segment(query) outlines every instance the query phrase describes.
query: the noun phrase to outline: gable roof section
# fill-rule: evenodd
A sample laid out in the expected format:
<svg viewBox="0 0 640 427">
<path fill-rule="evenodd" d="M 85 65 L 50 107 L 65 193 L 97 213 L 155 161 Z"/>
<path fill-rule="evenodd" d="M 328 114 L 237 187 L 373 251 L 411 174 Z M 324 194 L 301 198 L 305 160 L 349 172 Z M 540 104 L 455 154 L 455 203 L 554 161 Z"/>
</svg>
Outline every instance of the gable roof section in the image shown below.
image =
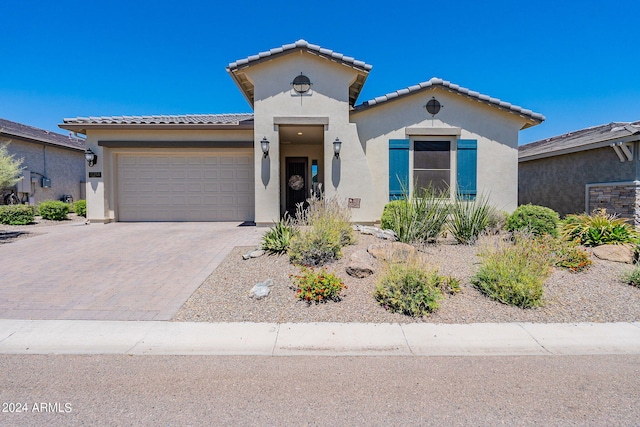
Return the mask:
<svg viewBox="0 0 640 427">
<path fill-rule="evenodd" d="M 231 63 L 226 68 L 252 107 L 254 103 L 254 89 L 252 83 L 248 81 L 242 70 L 257 63 L 273 59 L 277 57 L 301 50 L 307 51 L 316 55 L 342 64 L 353 68 L 359 72 L 358 77 L 350 88 L 349 99 L 350 97 L 350 105 L 354 105 L 359 95 L 368 74 L 373 66 L 364 62 L 329 49 L 324 48 L 317 45 L 308 43 L 306 40 L 300 39 L 294 43 L 288 44 L 249 56 Z"/>
<path fill-rule="evenodd" d="M 640 121 L 633 122 L 613 122 L 576 131 L 526 144 L 519 147 L 519 161 L 521 162 L 598 148 L 608 146 L 616 142 L 628 142 L 631 140 L 640 140 Z"/>
<path fill-rule="evenodd" d="M 56 133 L 0 118 L 0 134 L 12 138 L 18 138 L 29 142 L 40 143 L 72 149 L 84 151 L 85 147 L 85 141 L 81 139 Z"/>
<path fill-rule="evenodd" d="M 61 128 L 75 131 L 85 133 L 88 128 L 124 128 L 139 127 L 149 129 L 162 129 L 170 126 L 173 129 L 253 129 L 253 119 L 254 117 L 252 113 L 239 113 L 237 114 L 209 114 L 187 115 L 156 115 L 134 116 L 109 116 L 89 117 L 67 118 L 63 119 L 64 123 L 59 125 Z"/>
<path fill-rule="evenodd" d="M 479 93 L 442 79 L 434 77 L 427 81 L 366 101 L 354 107 L 356 113 L 405 96 L 439 87 L 453 93 L 485 104 L 513 114 L 518 115 L 530 121 L 523 129 L 540 123 L 545 120 L 545 116 L 490 96 Z"/>
</svg>

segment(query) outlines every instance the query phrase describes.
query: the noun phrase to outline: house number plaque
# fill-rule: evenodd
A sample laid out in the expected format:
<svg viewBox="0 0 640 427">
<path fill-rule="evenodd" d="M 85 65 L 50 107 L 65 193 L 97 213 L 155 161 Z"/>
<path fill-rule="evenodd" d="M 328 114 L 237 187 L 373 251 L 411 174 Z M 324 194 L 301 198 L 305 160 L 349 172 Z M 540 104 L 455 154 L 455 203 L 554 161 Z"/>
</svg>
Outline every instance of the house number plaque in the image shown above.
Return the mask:
<svg viewBox="0 0 640 427">
<path fill-rule="evenodd" d="M 89 178 L 101 178 L 102 176 L 101 172 L 89 172 Z"/>
</svg>

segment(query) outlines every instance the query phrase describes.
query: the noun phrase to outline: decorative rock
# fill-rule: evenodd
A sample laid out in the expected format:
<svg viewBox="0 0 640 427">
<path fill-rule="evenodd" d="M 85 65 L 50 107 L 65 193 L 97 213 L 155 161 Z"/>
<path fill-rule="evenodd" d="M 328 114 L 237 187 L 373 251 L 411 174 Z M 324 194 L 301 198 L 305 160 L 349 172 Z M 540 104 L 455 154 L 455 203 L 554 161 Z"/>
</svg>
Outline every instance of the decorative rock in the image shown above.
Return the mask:
<svg viewBox="0 0 640 427">
<path fill-rule="evenodd" d="M 346 272 L 351 276 L 358 278 L 362 278 L 367 277 L 375 273 L 375 266 L 374 268 L 375 259 L 367 251 L 361 250 L 353 253 L 350 258 L 350 261 L 346 268 Z"/>
<path fill-rule="evenodd" d="M 368 247 L 368 252 L 377 259 L 392 262 L 396 262 L 405 261 L 417 255 L 417 251 L 416 248 L 407 244 L 399 242 L 386 242 L 388 243 L 373 244 Z"/>
<path fill-rule="evenodd" d="M 249 254 L 251 258 L 256 258 L 260 257 L 265 254 L 265 251 L 261 249 L 253 251 Z"/>
<path fill-rule="evenodd" d="M 354 226 L 354 229 L 362 234 L 369 235 L 373 235 L 378 238 L 393 241 L 397 240 L 395 232 L 391 230 L 382 230 L 376 227 L 370 226 L 360 225 L 358 224 Z"/>
<path fill-rule="evenodd" d="M 592 248 L 592 252 L 596 257 L 600 259 L 609 261 L 622 263 L 633 264 L 634 260 L 634 250 L 630 246 L 626 245 L 618 245 L 609 244 L 605 245 L 597 246 Z"/>
<path fill-rule="evenodd" d="M 261 299 L 269 295 L 270 291 L 270 287 L 274 285 L 273 279 L 269 278 L 264 282 L 258 283 L 254 285 L 250 292 L 250 298 Z"/>
</svg>

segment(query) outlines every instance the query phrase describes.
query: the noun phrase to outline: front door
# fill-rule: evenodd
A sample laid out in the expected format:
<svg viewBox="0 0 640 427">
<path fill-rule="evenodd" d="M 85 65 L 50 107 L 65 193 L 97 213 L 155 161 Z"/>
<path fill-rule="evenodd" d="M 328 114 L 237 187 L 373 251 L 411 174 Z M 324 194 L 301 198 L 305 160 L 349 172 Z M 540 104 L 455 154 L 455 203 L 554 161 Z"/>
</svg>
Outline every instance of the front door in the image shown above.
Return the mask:
<svg viewBox="0 0 640 427">
<path fill-rule="evenodd" d="M 287 157 L 285 160 L 286 168 L 285 166 L 286 210 L 291 216 L 295 216 L 296 209 L 296 205 L 300 203 L 304 204 L 309 196 L 308 191 L 309 186 L 307 174 L 308 164 L 308 159 L 301 157 Z"/>
</svg>

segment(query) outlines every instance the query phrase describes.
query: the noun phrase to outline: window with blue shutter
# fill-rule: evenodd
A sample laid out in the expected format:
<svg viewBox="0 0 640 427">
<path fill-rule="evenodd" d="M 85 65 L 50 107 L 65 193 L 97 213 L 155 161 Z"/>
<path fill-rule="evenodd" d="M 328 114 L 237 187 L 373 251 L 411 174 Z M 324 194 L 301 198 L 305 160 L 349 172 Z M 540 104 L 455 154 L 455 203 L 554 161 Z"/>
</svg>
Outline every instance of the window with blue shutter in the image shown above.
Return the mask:
<svg viewBox="0 0 640 427">
<path fill-rule="evenodd" d="M 457 185 L 458 197 L 469 200 L 475 199 L 477 192 L 477 140 L 462 139 L 457 141 Z"/>
<path fill-rule="evenodd" d="M 389 142 L 389 200 L 394 200 L 402 198 L 403 194 L 403 186 L 408 187 L 409 183 L 409 151 L 410 141 L 407 139 L 391 139 Z"/>
</svg>

